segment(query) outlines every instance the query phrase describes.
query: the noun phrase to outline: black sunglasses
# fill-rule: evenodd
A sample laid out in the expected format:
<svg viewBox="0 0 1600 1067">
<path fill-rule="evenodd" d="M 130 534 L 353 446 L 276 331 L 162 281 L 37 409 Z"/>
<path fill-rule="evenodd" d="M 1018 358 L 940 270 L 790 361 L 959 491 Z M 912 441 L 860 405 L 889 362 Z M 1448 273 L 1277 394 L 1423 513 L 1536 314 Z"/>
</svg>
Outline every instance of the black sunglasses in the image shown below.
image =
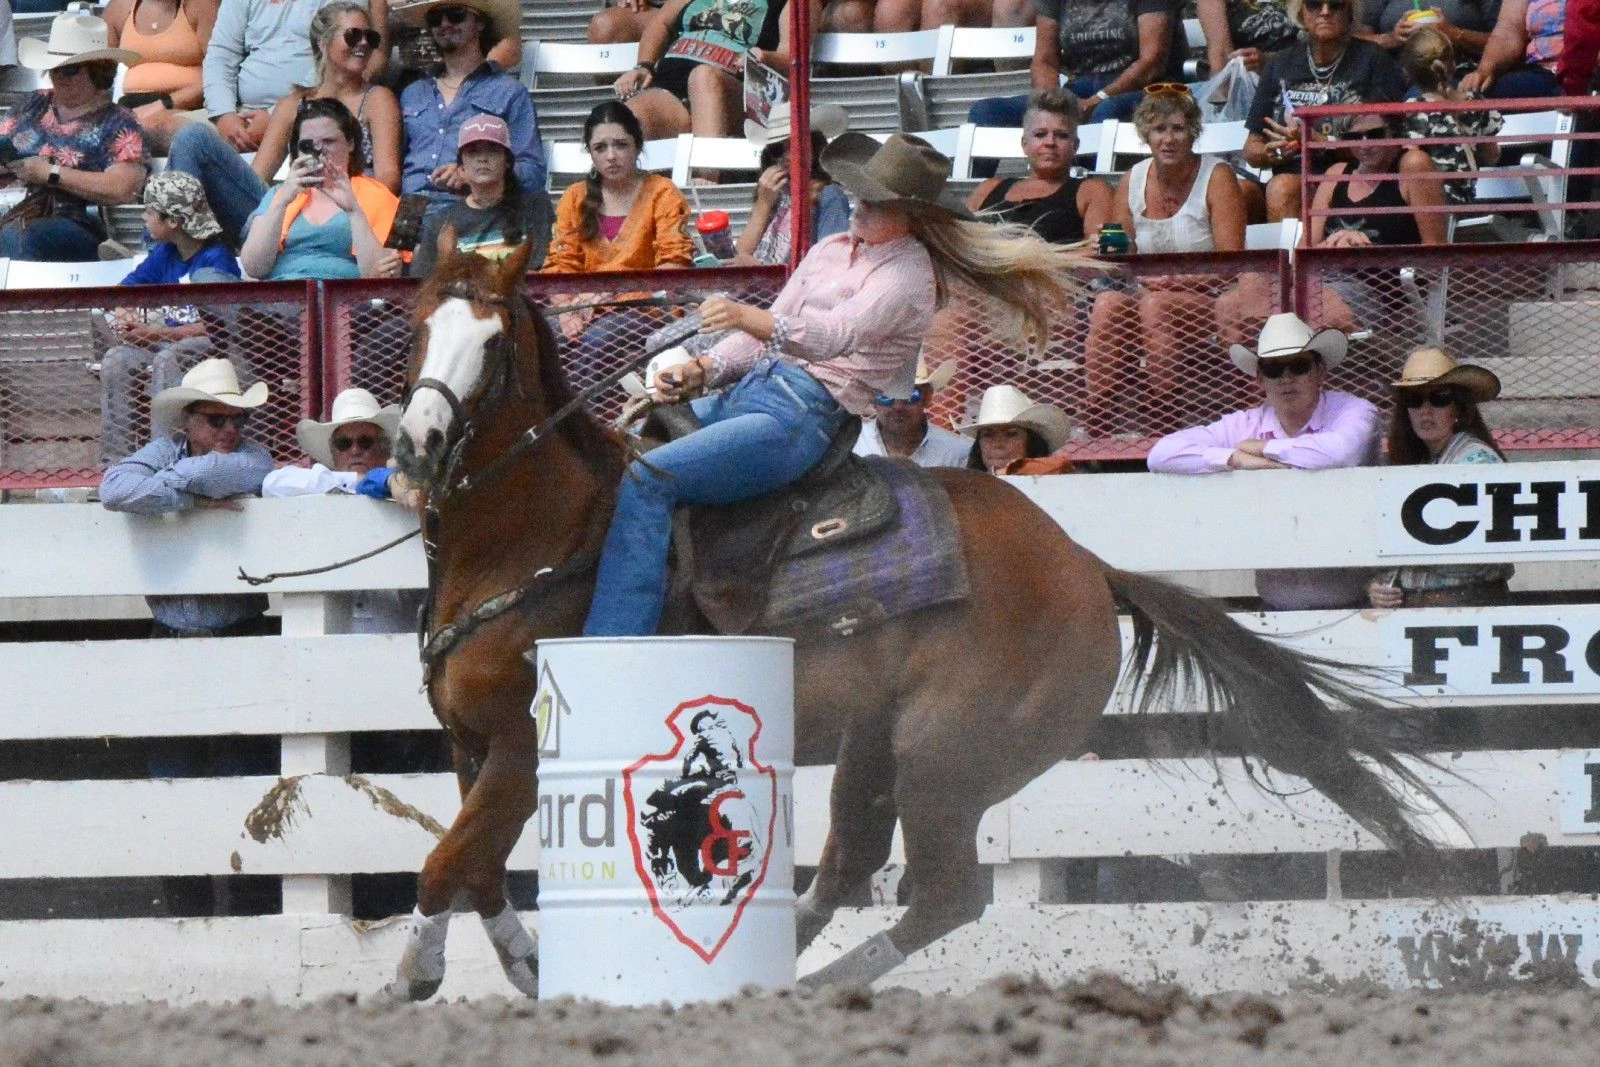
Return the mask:
<svg viewBox="0 0 1600 1067">
<path fill-rule="evenodd" d="M 471 12 L 469 8 L 457 6 L 443 8 L 437 8 L 428 12 L 425 19 L 427 26 L 431 29 L 435 29 L 447 22 L 453 25 L 464 23 Z"/>
<path fill-rule="evenodd" d="M 330 439 L 333 450 L 337 452 L 356 451 L 364 452 L 370 450 L 380 439 L 374 435 L 366 434 L 355 437 L 341 436 L 335 436 Z"/>
<path fill-rule="evenodd" d="M 212 430 L 221 430 L 230 424 L 241 430 L 248 422 L 251 415 L 247 411 L 231 414 L 223 414 L 205 413 L 201 415 Z"/>
<path fill-rule="evenodd" d="M 1317 365 L 1318 359 L 1314 356 L 1302 355 L 1291 359 L 1263 360 L 1258 362 L 1258 368 L 1263 378 L 1275 380 L 1286 374 L 1292 377 L 1299 377 L 1307 374 Z"/>
<path fill-rule="evenodd" d="M 1349 6 L 1348 0 L 1307 0 L 1304 6 L 1306 11 L 1320 11 L 1332 13 L 1344 12 Z"/>
<path fill-rule="evenodd" d="M 1388 138 L 1392 135 L 1386 127 L 1379 127 L 1362 131 L 1351 131 L 1345 134 L 1345 139 L 1350 141 L 1367 140 L 1379 140 Z"/>
<path fill-rule="evenodd" d="M 923 398 L 923 390 L 920 386 L 914 388 L 906 398 L 895 398 L 882 393 L 874 398 L 874 404 L 879 407 L 888 408 L 897 403 L 918 404 Z"/>
<path fill-rule="evenodd" d="M 1414 410 L 1426 405 L 1434 408 L 1441 409 L 1449 407 L 1456 403 L 1456 394 L 1451 389 L 1440 389 L 1424 393 L 1413 392 L 1402 395 L 1401 400 L 1404 407 L 1409 410 Z"/>
<path fill-rule="evenodd" d="M 54 68 L 49 72 L 53 75 L 59 75 L 63 77 L 74 77 L 84 69 L 85 64 L 79 63 L 69 63 Z"/>
<path fill-rule="evenodd" d="M 362 30 L 351 26 L 343 31 L 342 38 L 346 46 L 351 49 L 357 48 L 364 40 L 370 49 L 377 49 L 381 41 L 381 36 L 378 31 L 372 29 Z"/>
</svg>

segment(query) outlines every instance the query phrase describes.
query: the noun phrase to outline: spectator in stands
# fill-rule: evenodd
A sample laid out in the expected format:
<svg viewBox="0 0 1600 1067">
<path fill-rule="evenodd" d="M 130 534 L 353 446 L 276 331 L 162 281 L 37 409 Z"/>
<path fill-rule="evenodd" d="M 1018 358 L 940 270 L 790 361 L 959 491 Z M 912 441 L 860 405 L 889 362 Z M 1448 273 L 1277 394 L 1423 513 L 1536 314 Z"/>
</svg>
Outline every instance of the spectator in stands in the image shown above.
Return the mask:
<svg viewBox="0 0 1600 1067">
<path fill-rule="evenodd" d="M 747 121 L 747 135 L 763 146 L 753 208 L 746 225 L 736 242 L 735 265 L 785 265 L 789 262 L 792 237 L 789 146 L 791 127 L 787 102 L 774 106 L 766 128 Z M 828 142 L 842 134 L 848 128 L 848 114 L 838 105 L 820 105 L 810 110 L 812 235 L 813 242 L 849 229 L 849 202 L 842 188 L 831 182 L 819 160 Z"/>
<path fill-rule="evenodd" d="M 152 402 L 152 418 L 158 433 L 151 443 L 105 472 L 99 489 L 103 506 L 112 511 L 147 514 L 230 507 L 233 498 L 257 493 L 274 464 L 270 452 L 244 435 L 250 414 L 268 401 L 268 387 L 261 381 L 242 391 L 232 363 L 222 358 L 202 360 L 185 375 L 180 386 L 161 391 Z M 267 597 L 261 594 L 225 594 L 200 596 L 164 596 L 147 598 L 154 621 L 153 637 L 206 637 L 272 633 L 275 627 L 265 616 Z"/>
<path fill-rule="evenodd" d="M 1474 143 L 1476 138 L 1491 137 L 1500 132 L 1504 122 L 1499 112 L 1490 110 L 1478 112 L 1411 113 L 1404 116 L 1405 135 L 1418 139 L 1450 138 L 1450 143 L 1423 145 L 1438 172 L 1470 173 L 1500 160 L 1498 143 Z M 1432 101 L 1456 101 L 1464 98 L 1455 85 L 1456 54 L 1448 35 L 1433 26 L 1424 26 L 1407 35 L 1401 54 L 1401 64 L 1419 98 Z M 1465 178 L 1442 182 L 1445 200 L 1452 204 L 1467 204 L 1473 200 L 1474 178 Z"/>
<path fill-rule="evenodd" d="M 1128 120 L 1142 99 L 1140 91 L 1148 84 L 1181 80 L 1183 60 L 1188 50 L 1177 0 L 1036 0 L 1036 48 L 1031 67 L 1033 89 L 1037 92 L 1059 88 L 1061 75 L 1066 75 L 1066 88 L 1081 101 L 1083 121 Z M 980 126 L 1011 127 L 1020 126 L 1031 97 L 1023 96 L 982 99 L 971 107 L 968 120 Z M 992 177 L 997 162 L 990 160 L 973 165 L 976 177 Z"/>
<path fill-rule="evenodd" d="M 112 321 L 123 343 L 110 348 L 101 359 L 103 431 L 101 441 L 103 462 L 114 463 L 131 453 L 135 446 L 134 392 L 138 373 L 149 370 L 148 392 L 153 396 L 180 383 L 182 376 L 211 350 L 208 329 L 197 306 L 174 306 L 148 312 L 119 311 Z M 143 221 L 153 243 L 143 261 L 122 280 L 121 285 L 171 284 L 186 282 L 238 281 L 239 265 L 220 239 L 221 228 L 209 208 L 198 180 L 182 172 L 167 171 L 152 176 L 145 185 Z"/>
<path fill-rule="evenodd" d="M 1250 165 L 1271 175 L 1264 190 L 1264 213 L 1269 222 L 1300 217 L 1300 128 L 1289 110 L 1295 107 L 1328 104 L 1380 103 L 1400 100 L 1404 94 L 1404 77 L 1395 61 L 1379 45 L 1353 37 L 1353 29 L 1362 21 L 1362 0 L 1289 0 L 1289 13 L 1308 33 L 1305 47 L 1291 47 L 1271 57 L 1263 70 L 1246 123 L 1248 134 L 1243 154 Z M 1318 122 L 1311 135 L 1326 141 L 1344 130 L 1347 120 Z M 1313 157 L 1313 162 L 1319 169 L 1327 162 Z"/>
<path fill-rule="evenodd" d="M 865 32 L 888 33 L 932 29 L 945 25 L 1006 28 L 1034 26 L 1035 13 L 1029 0 L 832 0 L 824 14 L 824 28 L 831 32 Z"/>
<path fill-rule="evenodd" d="M 951 360 L 930 371 L 921 363 L 912 391 L 903 399 L 881 394 L 875 397 L 873 417 L 864 421 L 853 451 L 857 456 L 889 456 L 905 458 L 922 467 L 961 467 L 966 465 L 973 446 L 967 438 L 932 423 L 927 416 L 927 408 L 934 394 L 948 384 L 958 370 L 957 361 Z"/>
<path fill-rule="evenodd" d="M 48 74 L 52 89 L 36 91 L 0 122 L 0 135 L 8 138 L 20 157 L 9 163 L 4 178 L 21 180 L 28 188 L 23 201 L 0 218 L 0 256 L 31 261 L 80 261 L 96 259 L 98 244 L 107 237 L 103 218 L 89 209 L 132 202 L 146 180 L 148 154 L 145 140 L 133 112 L 112 103 L 110 92 L 118 63 L 138 63 L 137 53 L 108 47 L 107 23 L 91 15 L 68 12 L 53 19 L 49 42 L 27 38 L 18 43 L 22 65 Z"/>
<path fill-rule="evenodd" d="M 1101 179 L 1076 177 L 1072 173 L 1079 142 L 1078 129 L 1083 106 L 1068 89 L 1056 88 L 1034 93 L 1022 117 L 1022 147 L 1030 169 L 1027 178 L 988 179 L 975 189 L 966 204 L 980 218 L 1027 225 L 1048 242 L 1070 244 L 1093 238 L 1112 214 L 1113 192 Z"/>
<path fill-rule="evenodd" d="M 381 500 L 393 499 L 412 509 L 421 505 L 421 490 L 410 484 L 403 474 L 388 465 L 395 433 L 402 412 L 398 405 L 381 406 L 368 390 L 352 386 L 340 392 L 333 402 L 330 419 L 325 422 L 302 418 L 297 426 L 297 439 L 303 451 L 314 461 L 311 467 L 285 466 L 267 474 L 260 493 L 267 498 L 337 493 L 362 495 Z"/>
<path fill-rule="evenodd" d="M 361 173 L 361 131 L 350 111 L 335 98 L 312 99 L 299 109 L 290 135 L 290 169 L 284 182 L 267 192 L 246 225 L 240 263 L 251 277 L 266 280 L 326 279 L 397 276 L 401 267 L 400 253 L 383 248 L 399 201 L 385 186 Z"/>
<path fill-rule="evenodd" d="M 1356 31 L 1357 36 L 1370 40 L 1392 53 L 1398 53 L 1417 30 L 1429 28 L 1444 34 L 1457 55 L 1475 59 L 1481 55 L 1496 21 L 1501 5 L 1500 0 L 1429 0 L 1425 5 L 1419 0 L 1374 0 L 1374 6 L 1367 14 L 1365 25 Z"/>
<path fill-rule="evenodd" d="M 1445 203 L 1442 183 L 1431 176 L 1437 173 L 1431 158 L 1422 148 L 1365 144 L 1351 150 L 1357 164 L 1335 163 L 1326 171 L 1330 177 L 1349 174 L 1353 180 L 1319 184 L 1313 201 L 1316 209 L 1337 213 L 1312 217 L 1307 242 L 1314 247 L 1345 248 L 1385 245 L 1444 244 L 1449 228 L 1444 213 L 1361 214 L 1363 208 L 1437 207 Z M 1360 324 L 1371 324 L 1383 318 L 1382 304 L 1400 299 L 1395 271 L 1374 268 L 1340 275 L 1321 286 L 1320 324 L 1348 331 Z M 1400 140 L 1403 136 L 1398 116 L 1358 115 L 1344 136 L 1354 140 Z M 1398 179 L 1361 177 L 1398 172 L 1409 177 Z"/>
<path fill-rule="evenodd" d="M 548 178 L 536 116 L 529 94 L 516 78 L 499 70 L 491 59 L 499 50 L 492 42 L 519 38 L 520 10 L 515 0 L 430 0 L 407 8 L 408 14 L 420 13 L 442 55 L 443 68 L 436 76 L 420 78 L 406 87 L 400 96 L 406 140 L 402 185 L 404 193 L 421 193 L 435 200 L 434 211 L 441 211 L 463 199 L 469 187 L 456 158 L 462 124 L 479 114 L 493 114 L 506 121 L 516 180 L 531 197 L 543 193 Z"/>
<path fill-rule="evenodd" d="M 1288 13 L 1286 0 L 1196 0 L 1196 13 L 1202 28 L 1211 74 L 1217 74 L 1233 57 L 1242 57 L 1248 71 L 1259 73 L 1269 56 L 1298 42 L 1301 29 Z"/>
<path fill-rule="evenodd" d="M 1348 343 L 1344 334 L 1330 328 L 1315 332 L 1291 312 L 1272 315 L 1262 328 L 1255 352 L 1239 344 L 1230 347 L 1230 357 L 1239 369 L 1257 381 L 1266 397 L 1263 405 L 1229 414 L 1210 425 L 1183 430 L 1160 439 L 1146 459 L 1152 473 L 1207 474 L 1232 470 L 1315 469 L 1371 465 L 1377 458 L 1380 431 L 1379 414 L 1371 402 L 1325 387 L 1326 375 L 1344 359 Z M 1273 610 L 1301 610 L 1355 606 L 1366 602 L 1365 570 L 1321 569 L 1313 570 L 1263 570 L 1256 573 L 1258 595 Z"/>
<path fill-rule="evenodd" d="M 160 130 L 170 137 L 170 112 L 197 111 L 204 103 L 202 64 L 218 13 L 218 0 L 113 0 L 104 7 L 110 45 L 138 52 L 142 61 L 128 70 L 122 82 L 123 103 L 133 109 L 148 133 Z M 164 150 L 167 140 L 158 138 L 157 143 Z"/>
<path fill-rule="evenodd" d="M 982 397 L 977 418 L 971 423 L 958 427 L 959 432 L 976 438 L 968 451 L 967 467 L 997 475 L 1041 475 L 1071 473 L 1075 468 L 1069 458 L 1053 454 L 1067 443 L 1071 425 L 1066 415 L 1052 405 L 1034 403 L 1016 387 L 1003 383 L 986 389 Z"/>
<path fill-rule="evenodd" d="M 1430 347 L 1415 350 L 1408 356 L 1399 379 L 1393 383 L 1395 400 L 1388 433 L 1387 457 L 1390 465 L 1443 464 L 1497 464 L 1507 462 L 1483 420 L 1478 405 L 1498 397 L 1502 385 L 1491 371 L 1468 364 L 1459 364 L 1443 349 Z M 1508 582 L 1515 568 L 1509 564 L 1466 564 L 1401 567 L 1375 576 L 1368 587 L 1369 601 L 1376 608 L 1473 606 L 1508 602 Z"/>
<path fill-rule="evenodd" d="M 369 16 L 366 0 L 331 0 L 312 17 L 308 32 L 317 81 L 311 86 L 296 86 L 273 108 L 263 140 L 250 167 L 263 184 L 256 194 L 257 200 L 281 167 L 287 155 L 290 130 L 301 103 L 307 99 L 335 98 L 354 114 L 362 132 L 362 171 L 398 194 L 401 180 L 401 126 L 399 104 L 392 90 L 372 83 L 369 75 L 372 53 L 382 45 L 382 35 Z"/>
<path fill-rule="evenodd" d="M 1463 93 L 1505 99 L 1561 95 L 1555 71 L 1563 46 L 1566 0 L 1504 0 L 1477 67 L 1461 79 L 1460 88 Z"/>
<path fill-rule="evenodd" d="M 584 144 L 593 162 L 588 178 L 567 188 L 557 205 L 555 231 L 543 271 L 550 273 L 589 273 L 690 266 L 695 251 L 686 231 L 690 210 L 686 199 L 669 178 L 639 170 L 637 163 L 645 141 L 638 117 L 620 102 L 608 101 L 594 108 L 584 123 Z M 594 309 L 561 315 L 562 334 L 578 347 L 568 365 L 591 369 L 613 347 L 629 336 L 642 337 L 654 324 L 652 312 L 642 309 L 622 309 L 598 315 Z M 588 304 L 594 298 L 586 295 L 565 302 Z"/>
<path fill-rule="evenodd" d="M 743 110 L 743 66 L 746 55 L 786 75 L 790 65 L 790 20 L 785 14 L 786 0 L 770 0 L 765 4 L 735 4 L 725 0 L 667 0 L 653 15 L 639 43 L 638 66 L 615 80 L 616 96 L 636 113 L 648 139 L 666 138 L 692 131 L 697 137 L 728 137 L 739 127 Z M 804 0 L 812 5 L 812 27 L 821 25 L 822 0 Z"/>
<path fill-rule="evenodd" d="M 491 29 L 481 35 L 480 44 L 485 59 L 495 71 L 515 76 L 520 72 L 522 60 L 521 3 L 517 0 L 448 0 L 444 7 L 462 6 L 480 13 L 487 19 Z M 405 32 L 422 32 L 431 63 L 437 63 L 441 56 L 437 36 L 430 32 L 438 18 L 429 16 L 441 5 L 439 0 L 398 0 L 393 5 L 393 13 Z"/>
<path fill-rule="evenodd" d="M 458 141 L 457 162 L 468 182 L 469 192 L 461 202 L 430 216 L 425 223 L 410 271 L 413 276 L 429 277 L 438 259 L 452 250 L 477 254 L 498 262 L 529 237 L 534 243 L 528 262 L 530 271 L 542 268 L 552 232 L 552 212 L 548 197 L 543 190 L 531 194 L 515 180 L 508 127 L 502 118 L 482 113 L 463 123 Z M 454 232 L 453 247 L 445 231 L 447 224 Z"/>
<path fill-rule="evenodd" d="M 1195 154 L 1193 147 L 1201 129 L 1201 112 L 1185 85 L 1149 86 L 1134 116 L 1135 127 L 1151 149 L 1151 157 L 1136 164 L 1119 186 L 1112 214 L 1130 236 L 1130 250 L 1138 253 L 1235 252 L 1244 248 L 1245 208 L 1233 170 L 1219 158 Z M 1185 353 L 1214 334 L 1221 280 L 1201 274 L 1144 277 L 1134 292 L 1110 286 L 1095 296 L 1085 348 L 1086 412 L 1099 432 L 1109 432 L 1112 414 L 1125 390 L 1123 381 L 1143 353 L 1149 399 L 1160 411 L 1176 414 L 1180 364 Z"/>
<path fill-rule="evenodd" d="M 590 19 L 587 31 L 588 43 L 601 44 L 639 42 L 656 10 L 662 6 L 663 0 L 611 0 L 605 7 Z"/>
</svg>

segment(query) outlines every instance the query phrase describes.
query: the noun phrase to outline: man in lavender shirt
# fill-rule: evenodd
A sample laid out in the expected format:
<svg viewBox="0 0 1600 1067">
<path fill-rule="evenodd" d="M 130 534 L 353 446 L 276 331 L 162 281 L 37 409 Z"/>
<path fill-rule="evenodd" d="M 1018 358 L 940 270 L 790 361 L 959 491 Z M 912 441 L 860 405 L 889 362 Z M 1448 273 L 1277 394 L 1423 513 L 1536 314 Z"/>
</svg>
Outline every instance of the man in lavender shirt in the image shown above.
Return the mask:
<svg viewBox="0 0 1600 1067">
<path fill-rule="evenodd" d="M 1382 426 L 1376 408 L 1367 401 L 1324 386 L 1327 373 L 1342 361 L 1347 351 L 1347 337 L 1333 329 L 1314 332 L 1293 313 L 1273 314 L 1263 326 L 1255 352 L 1235 343 L 1229 351 L 1236 366 L 1259 382 L 1266 399 L 1261 406 L 1229 414 L 1209 425 L 1176 432 L 1159 440 L 1146 460 L 1152 473 L 1208 474 L 1231 470 L 1314 469 L 1373 465 L 1378 454 Z M 1361 606 L 1364 602 L 1361 569 L 1259 570 L 1256 575 L 1257 592 L 1267 607 L 1276 610 L 1304 610 Z"/>
</svg>

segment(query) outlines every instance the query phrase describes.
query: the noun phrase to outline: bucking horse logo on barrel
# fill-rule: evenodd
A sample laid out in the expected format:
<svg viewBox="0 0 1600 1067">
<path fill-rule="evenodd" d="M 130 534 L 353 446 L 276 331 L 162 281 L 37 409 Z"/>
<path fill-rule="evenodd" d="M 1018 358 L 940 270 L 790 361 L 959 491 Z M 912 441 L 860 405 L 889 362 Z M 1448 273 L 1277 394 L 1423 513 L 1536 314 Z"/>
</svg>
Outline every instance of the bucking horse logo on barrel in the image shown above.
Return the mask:
<svg viewBox="0 0 1600 1067">
<path fill-rule="evenodd" d="M 652 911 L 681 941 L 709 964 L 732 935 L 746 907 L 765 879 L 776 820 L 778 782 L 774 769 L 759 762 L 756 749 L 762 723 L 756 709 L 732 699 L 708 696 L 676 706 L 664 722 L 676 742 L 666 754 L 646 756 L 623 771 L 629 836 L 636 870 L 652 902 Z"/>
</svg>

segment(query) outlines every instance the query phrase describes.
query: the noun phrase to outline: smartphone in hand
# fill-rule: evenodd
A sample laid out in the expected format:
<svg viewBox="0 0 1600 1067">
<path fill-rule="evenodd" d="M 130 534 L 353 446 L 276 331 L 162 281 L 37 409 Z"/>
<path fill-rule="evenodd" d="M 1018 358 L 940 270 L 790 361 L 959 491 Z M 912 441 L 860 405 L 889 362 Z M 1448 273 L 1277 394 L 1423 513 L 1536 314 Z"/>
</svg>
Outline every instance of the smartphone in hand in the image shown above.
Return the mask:
<svg viewBox="0 0 1600 1067">
<path fill-rule="evenodd" d="M 388 237 L 384 243 L 384 247 L 404 252 L 413 251 L 419 243 L 424 216 L 431 202 L 429 197 L 421 194 L 407 194 L 401 196 Z"/>
</svg>

